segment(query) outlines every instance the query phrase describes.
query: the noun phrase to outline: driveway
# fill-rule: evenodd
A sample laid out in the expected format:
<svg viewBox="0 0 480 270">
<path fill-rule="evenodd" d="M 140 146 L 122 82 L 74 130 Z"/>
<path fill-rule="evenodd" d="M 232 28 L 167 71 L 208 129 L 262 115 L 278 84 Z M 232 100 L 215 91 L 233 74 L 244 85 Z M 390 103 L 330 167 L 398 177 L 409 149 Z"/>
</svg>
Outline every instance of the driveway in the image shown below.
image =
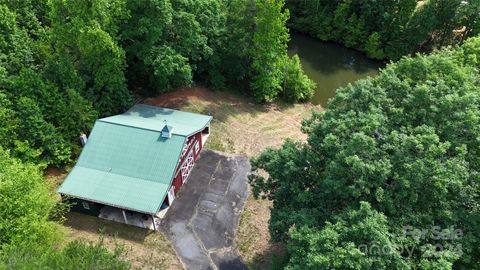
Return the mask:
<svg viewBox="0 0 480 270">
<path fill-rule="evenodd" d="M 247 196 L 247 175 L 250 170 L 248 158 L 240 156 L 234 156 L 212 151 L 205 150 L 197 161 L 186 183 L 182 188 L 162 221 L 160 228 L 173 245 L 178 255 L 186 269 L 219 269 L 223 270 L 248 269 L 235 252 L 234 248 L 236 231 Z"/>
</svg>

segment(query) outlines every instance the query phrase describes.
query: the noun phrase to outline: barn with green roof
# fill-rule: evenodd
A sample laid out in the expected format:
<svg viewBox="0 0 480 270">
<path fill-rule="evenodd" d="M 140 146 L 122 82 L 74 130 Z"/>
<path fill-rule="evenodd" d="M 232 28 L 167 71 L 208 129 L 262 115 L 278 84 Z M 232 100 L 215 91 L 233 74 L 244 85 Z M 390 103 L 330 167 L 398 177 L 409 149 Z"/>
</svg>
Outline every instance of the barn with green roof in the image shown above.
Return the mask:
<svg viewBox="0 0 480 270">
<path fill-rule="evenodd" d="M 210 133 L 210 126 L 211 116 L 191 113 L 141 104 L 135 106 L 125 113 L 97 120 L 92 130 L 76 164 L 59 188 L 59 193 L 73 202 L 73 209 L 90 214 L 107 216 L 111 215 L 111 219 L 131 224 L 135 215 L 141 215 L 145 221 L 155 228 L 155 220 L 164 209 L 171 205 L 180 188 L 187 180 L 195 161 L 198 157 Z"/>
</svg>

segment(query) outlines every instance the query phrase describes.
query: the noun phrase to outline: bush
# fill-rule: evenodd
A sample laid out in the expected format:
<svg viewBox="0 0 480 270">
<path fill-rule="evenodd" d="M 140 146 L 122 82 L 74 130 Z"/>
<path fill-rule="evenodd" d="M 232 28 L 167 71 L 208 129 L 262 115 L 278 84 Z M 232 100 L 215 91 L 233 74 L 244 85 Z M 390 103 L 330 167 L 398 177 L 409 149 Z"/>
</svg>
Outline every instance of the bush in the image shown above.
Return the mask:
<svg viewBox="0 0 480 270">
<path fill-rule="evenodd" d="M 0 254 L 1 251 L 23 243 L 36 244 L 42 246 L 48 246 L 53 244 L 59 240 L 59 232 L 56 224 L 48 220 L 50 213 L 55 205 L 55 201 L 51 192 L 46 184 L 38 167 L 32 164 L 24 164 L 17 160 L 10 157 L 8 152 L 0 148 Z"/>
<path fill-rule="evenodd" d="M 295 102 L 302 101 L 307 101 L 313 96 L 316 85 L 304 72 L 302 68 L 300 60 L 297 54 L 290 58 L 286 57 L 285 62 L 285 70 L 283 86 L 283 96 L 286 100 Z"/>
<path fill-rule="evenodd" d="M 382 45 L 380 41 L 380 35 L 378 32 L 374 32 L 369 36 L 365 45 L 365 51 L 369 57 L 376 59 L 383 59 L 385 58 L 385 54 L 382 48 Z"/>
</svg>

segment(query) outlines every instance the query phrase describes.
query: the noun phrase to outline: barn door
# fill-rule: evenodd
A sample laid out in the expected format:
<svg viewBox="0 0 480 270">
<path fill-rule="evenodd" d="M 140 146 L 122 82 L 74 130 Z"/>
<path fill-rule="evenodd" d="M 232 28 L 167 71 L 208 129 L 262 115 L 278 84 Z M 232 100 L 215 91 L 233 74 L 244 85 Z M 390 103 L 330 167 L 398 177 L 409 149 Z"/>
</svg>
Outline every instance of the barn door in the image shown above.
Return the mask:
<svg viewBox="0 0 480 270">
<path fill-rule="evenodd" d="M 183 165 L 181 169 L 182 177 L 182 184 L 185 183 L 193 167 L 194 163 L 193 151 L 190 151 L 185 163 Z"/>
<path fill-rule="evenodd" d="M 170 188 L 170 191 L 169 189 L 167 196 L 168 194 L 168 201 L 170 206 L 171 206 L 173 201 L 174 201 L 175 197 L 174 185 L 173 187 L 173 184 Z"/>
</svg>

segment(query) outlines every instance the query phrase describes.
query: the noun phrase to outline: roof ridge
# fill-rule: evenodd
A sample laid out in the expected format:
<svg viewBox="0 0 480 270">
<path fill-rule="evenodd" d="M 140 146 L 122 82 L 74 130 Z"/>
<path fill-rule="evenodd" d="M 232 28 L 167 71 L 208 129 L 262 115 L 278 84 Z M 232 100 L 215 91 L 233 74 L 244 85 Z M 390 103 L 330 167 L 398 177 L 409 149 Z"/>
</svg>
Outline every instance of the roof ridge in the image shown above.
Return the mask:
<svg viewBox="0 0 480 270">
<path fill-rule="evenodd" d="M 139 104 L 135 104 L 132 108 L 130 108 L 127 112 L 131 110 L 133 108 L 137 106 L 142 106 L 149 107 L 157 109 L 160 109 L 174 111 L 187 114 L 191 114 L 195 115 L 208 117 L 212 117 L 212 116 L 199 113 L 190 112 L 186 111 L 169 108 L 157 106 L 155 105 L 146 104 L 142 103 L 137 103 Z"/>
<path fill-rule="evenodd" d="M 104 121 L 104 118 L 101 119 L 97 119 L 96 122 L 98 121 L 104 123 L 109 124 L 122 126 L 145 130 L 152 131 L 159 133 L 161 133 L 162 130 L 164 127 L 163 125 L 161 129 L 156 129 L 144 127 L 122 123 L 108 121 Z M 172 132 L 172 135 L 174 135 L 182 137 L 187 137 L 187 135 L 177 134 L 179 133 Z M 185 125 L 183 124 L 178 124 L 181 125 Z"/>
<path fill-rule="evenodd" d="M 189 136 L 203 129 L 212 120 L 212 116 L 188 112 L 171 109 L 143 104 L 137 104 L 125 113 L 102 118 L 97 120 L 103 123 L 108 123 L 137 128 L 142 128 L 147 130 L 160 131 L 164 128 L 165 120 L 174 128 L 173 134 L 184 136 Z"/>
</svg>

